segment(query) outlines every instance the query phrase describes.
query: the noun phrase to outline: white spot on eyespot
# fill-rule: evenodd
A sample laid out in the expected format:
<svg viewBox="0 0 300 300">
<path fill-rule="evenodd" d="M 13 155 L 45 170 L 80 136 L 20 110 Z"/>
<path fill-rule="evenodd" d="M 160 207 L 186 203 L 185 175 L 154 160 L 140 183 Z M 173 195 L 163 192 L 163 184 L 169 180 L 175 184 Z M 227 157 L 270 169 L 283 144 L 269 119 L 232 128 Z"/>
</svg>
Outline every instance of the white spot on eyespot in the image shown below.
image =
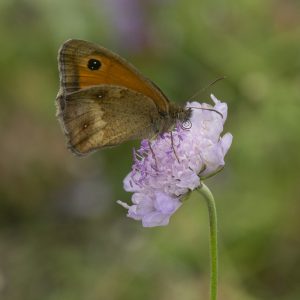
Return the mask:
<svg viewBox="0 0 300 300">
<path fill-rule="evenodd" d="M 98 95 L 98 98 L 103 98 L 103 95 Z"/>
<path fill-rule="evenodd" d="M 85 130 L 88 126 L 88 124 L 84 124 L 83 127 Z"/>
</svg>

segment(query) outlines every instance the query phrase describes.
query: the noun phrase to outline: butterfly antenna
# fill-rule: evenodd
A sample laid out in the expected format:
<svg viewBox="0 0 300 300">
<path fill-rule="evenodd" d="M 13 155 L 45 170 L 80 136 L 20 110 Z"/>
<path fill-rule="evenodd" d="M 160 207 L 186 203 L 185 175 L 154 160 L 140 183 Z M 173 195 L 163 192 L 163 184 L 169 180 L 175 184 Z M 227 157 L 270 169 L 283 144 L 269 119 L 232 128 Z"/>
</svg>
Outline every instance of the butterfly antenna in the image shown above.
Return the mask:
<svg viewBox="0 0 300 300">
<path fill-rule="evenodd" d="M 208 108 L 198 107 L 189 106 L 186 108 L 199 109 L 209 111 L 210 111 L 214 112 L 218 114 L 223 118 L 223 114 L 217 110 L 212 108 Z"/>
<path fill-rule="evenodd" d="M 219 81 L 220 81 L 226 78 L 227 77 L 223 76 L 221 77 L 220 77 L 216 79 L 212 82 L 210 83 L 205 87 L 197 91 L 195 94 L 188 98 L 189 100 L 193 100 L 194 99 L 204 92 L 209 88 L 215 84 Z"/>
</svg>

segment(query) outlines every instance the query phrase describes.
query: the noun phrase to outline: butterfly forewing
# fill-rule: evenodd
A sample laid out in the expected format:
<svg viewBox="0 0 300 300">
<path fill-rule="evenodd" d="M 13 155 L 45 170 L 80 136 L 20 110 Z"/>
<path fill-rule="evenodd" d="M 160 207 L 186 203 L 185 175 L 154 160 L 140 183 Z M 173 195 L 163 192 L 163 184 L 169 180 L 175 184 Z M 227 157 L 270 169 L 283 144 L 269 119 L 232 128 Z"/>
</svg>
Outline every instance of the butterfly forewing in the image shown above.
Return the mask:
<svg viewBox="0 0 300 300">
<path fill-rule="evenodd" d="M 153 101 L 160 112 L 168 112 L 169 102 L 167 98 L 158 87 L 146 78 L 130 64 L 116 54 L 106 49 L 95 44 L 79 40 L 67 40 L 62 46 L 59 51 L 58 62 L 59 60 L 60 82 L 61 87 L 60 94 L 67 94 L 87 87 L 96 86 L 103 84 L 107 84 L 125 87 L 138 92 L 147 96 Z"/>
</svg>

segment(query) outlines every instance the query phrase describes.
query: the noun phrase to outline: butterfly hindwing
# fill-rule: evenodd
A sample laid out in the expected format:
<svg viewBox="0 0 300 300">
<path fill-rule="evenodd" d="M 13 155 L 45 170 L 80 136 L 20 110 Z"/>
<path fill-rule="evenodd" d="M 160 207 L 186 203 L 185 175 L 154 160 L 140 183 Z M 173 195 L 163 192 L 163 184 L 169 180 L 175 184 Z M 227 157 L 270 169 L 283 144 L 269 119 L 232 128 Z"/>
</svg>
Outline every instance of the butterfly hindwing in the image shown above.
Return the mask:
<svg viewBox="0 0 300 300">
<path fill-rule="evenodd" d="M 64 95 L 63 94 L 58 97 L 58 116 L 67 137 L 69 148 L 75 153 L 79 155 L 83 155 L 100 148 L 114 146 L 128 140 L 150 137 L 158 131 L 160 116 L 153 101 L 148 97 L 130 89 L 122 87 L 110 85 L 101 85 L 101 86 L 86 88 Z"/>
</svg>

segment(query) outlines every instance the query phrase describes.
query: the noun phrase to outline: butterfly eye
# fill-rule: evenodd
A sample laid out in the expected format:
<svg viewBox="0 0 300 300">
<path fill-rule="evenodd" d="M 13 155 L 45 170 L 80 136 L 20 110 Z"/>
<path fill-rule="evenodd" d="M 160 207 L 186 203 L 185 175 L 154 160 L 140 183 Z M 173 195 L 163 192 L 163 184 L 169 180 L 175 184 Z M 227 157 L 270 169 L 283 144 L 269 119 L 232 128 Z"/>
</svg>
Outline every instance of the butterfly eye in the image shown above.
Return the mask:
<svg viewBox="0 0 300 300">
<path fill-rule="evenodd" d="M 101 62 L 99 60 L 95 59 L 91 59 L 89 60 L 87 65 L 90 70 L 95 71 L 93 70 L 98 70 L 101 66 Z"/>
</svg>

